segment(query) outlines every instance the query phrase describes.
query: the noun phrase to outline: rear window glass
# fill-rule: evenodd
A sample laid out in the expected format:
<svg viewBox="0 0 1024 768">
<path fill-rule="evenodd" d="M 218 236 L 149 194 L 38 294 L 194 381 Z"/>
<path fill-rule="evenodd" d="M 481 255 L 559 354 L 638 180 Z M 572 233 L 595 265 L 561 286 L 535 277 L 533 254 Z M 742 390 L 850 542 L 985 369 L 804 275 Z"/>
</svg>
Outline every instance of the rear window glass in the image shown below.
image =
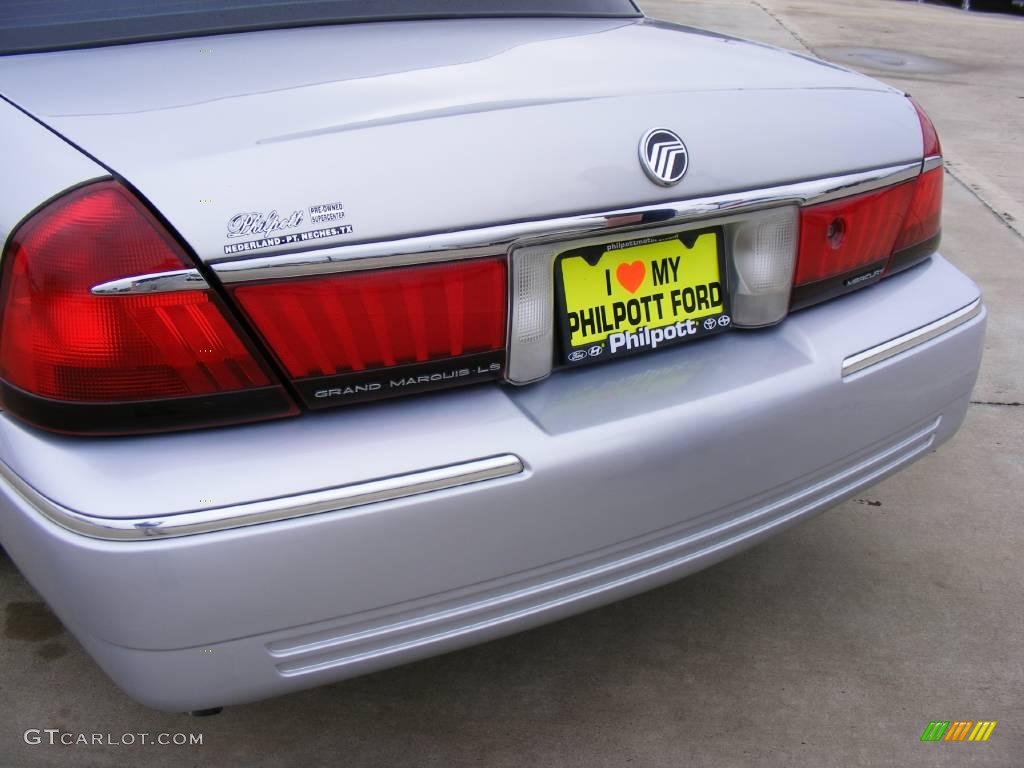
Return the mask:
<svg viewBox="0 0 1024 768">
<path fill-rule="evenodd" d="M 636 16 L 640 13 L 630 0 L 446 0 L 87 0 L 0 0 L 0 54 L 64 49 L 263 29 L 382 20 L 470 17 L 531 16 L 594 16 L 605 17 Z"/>
</svg>

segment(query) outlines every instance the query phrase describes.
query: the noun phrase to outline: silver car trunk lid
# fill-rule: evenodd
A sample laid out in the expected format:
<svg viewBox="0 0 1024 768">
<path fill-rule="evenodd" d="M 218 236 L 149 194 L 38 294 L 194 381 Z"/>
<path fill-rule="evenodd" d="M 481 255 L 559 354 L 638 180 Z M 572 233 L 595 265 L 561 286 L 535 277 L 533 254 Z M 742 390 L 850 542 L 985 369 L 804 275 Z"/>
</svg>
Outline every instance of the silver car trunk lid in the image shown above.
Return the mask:
<svg viewBox="0 0 1024 768">
<path fill-rule="evenodd" d="M 916 113 L 899 92 L 861 75 L 778 49 L 650 21 L 581 19 L 494 19 L 379 23 L 257 32 L 0 58 L 0 93 L 135 186 L 165 216 L 205 262 L 393 238 L 750 189 L 921 159 L 921 133 Z M 689 150 L 689 172 L 677 187 L 653 185 L 638 164 L 638 141 L 647 130 L 663 125 L 682 136 Z M 268 235 L 320 231 L 318 237 L 232 251 L 236 244 Z"/>
</svg>

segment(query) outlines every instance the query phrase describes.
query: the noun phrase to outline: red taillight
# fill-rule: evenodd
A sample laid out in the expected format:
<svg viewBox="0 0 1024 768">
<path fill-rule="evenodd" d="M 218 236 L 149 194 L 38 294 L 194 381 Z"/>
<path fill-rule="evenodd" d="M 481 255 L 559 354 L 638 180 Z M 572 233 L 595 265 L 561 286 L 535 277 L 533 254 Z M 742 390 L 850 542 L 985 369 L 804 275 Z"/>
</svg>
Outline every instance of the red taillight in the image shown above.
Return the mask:
<svg viewBox="0 0 1024 768">
<path fill-rule="evenodd" d="M 941 215 L 944 171 L 941 166 L 921 174 L 914 182 L 914 193 L 910 202 L 901 232 L 894 246 L 896 252 L 918 245 L 938 236 L 941 228 Z"/>
<path fill-rule="evenodd" d="M 937 240 L 940 235 L 944 172 L 941 163 L 941 146 L 934 124 L 916 101 L 910 99 L 918 117 L 922 132 L 924 171 L 914 182 L 914 195 L 909 205 L 902 230 L 895 244 L 893 259 L 886 271 L 895 272 L 921 259 L 919 251 L 933 252 L 938 246 Z"/>
<path fill-rule="evenodd" d="M 913 192 L 913 183 L 905 183 L 894 187 L 805 208 L 801 212 L 800 243 L 798 262 L 794 284 L 799 286 L 847 273 L 888 259 L 902 227 L 905 214 Z"/>
<path fill-rule="evenodd" d="M 939 155 L 941 149 L 935 128 L 920 106 L 911 101 L 920 121 L 923 148 L 922 173 L 910 181 L 875 191 L 801 209 L 800 245 L 790 308 L 804 307 L 844 293 L 920 262 L 937 249 L 941 225 L 943 171 Z"/>
<path fill-rule="evenodd" d="M 287 372 L 296 380 L 341 378 L 335 383 L 344 384 L 345 376 L 408 367 L 410 377 L 445 376 L 436 383 L 466 383 L 476 376 L 453 374 L 463 370 L 457 363 L 429 373 L 424 365 L 493 353 L 503 354 L 506 330 L 506 279 L 504 258 L 488 258 L 243 285 L 232 290 L 236 299 Z M 339 389 L 345 394 L 337 402 L 362 399 L 358 395 L 384 396 L 394 393 L 387 377 L 370 381 L 365 377 L 350 380 L 376 389 L 346 392 L 344 387 L 317 388 L 317 392 Z M 314 395 L 310 405 L 336 403 L 329 396 Z M 500 365 L 487 373 L 496 373 Z"/>
<path fill-rule="evenodd" d="M 923 144 L 923 157 L 942 156 L 941 146 L 937 132 L 931 120 L 921 106 L 912 98 L 908 97 L 910 102 L 916 111 L 921 125 Z"/>
<path fill-rule="evenodd" d="M 194 265 L 162 225 L 122 185 L 109 181 L 87 185 L 60 197 L 33 214 L 13 234 L 4 252 L 0 298 L 0 371 L 6 408 L 41 426 L 61 431 L 116 433 L 180 428 L 280 415 L 295 410 L 232 325 L 215 294 L 208 289 L 122 295 L 94 295 L 92 287 L 121 278 L 189 269 Z M 230 392 L 243 395 L 238 399 L 224 399 Z"/>
</svg>

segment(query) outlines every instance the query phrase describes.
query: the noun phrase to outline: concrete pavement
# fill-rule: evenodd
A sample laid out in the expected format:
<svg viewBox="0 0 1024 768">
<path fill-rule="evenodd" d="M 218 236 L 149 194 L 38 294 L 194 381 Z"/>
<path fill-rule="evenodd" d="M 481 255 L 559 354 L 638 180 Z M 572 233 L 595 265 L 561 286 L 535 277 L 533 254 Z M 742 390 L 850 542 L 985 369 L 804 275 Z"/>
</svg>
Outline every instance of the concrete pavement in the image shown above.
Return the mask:
<svg viewBox="0 0 1024 768">
<path fill-rule="evenodd" d="M 846 4 L 792 0 L 651 1 L 643 4 L 650 15 L 695 24 L 800 50 L 837 51 L 847 65 L 858 61 L 857 49 L 884 49 L 950 62 L 953 70 L 926 74 L 863 69 L 914 93 L 936 120 L 956 180 L 947 177 L 944 253 L 982 285 L 991 314 L 983 372 L 965 426 L 957 437 L 935 454 L 851 501 L 739 557 L 659 590 L 518 636 L 337 685 L 225 711 L 221 716 L 199 720 L 145 711 L 120 694 L 52 619 L 8 561 L 0 556 L 0 597 L 4 635 L 0 645 L 0 766 L 232 765 L 455 766 L 825 767 L 830 766 L 1024 766 L 1024 406 L 1024 361 L 1020 341 L 1024 332 L 1024 264 L 1021 123 L 1024 110 L 1023 19 L 968 16 L 955 9 L 884 0 Z M 202 747 L 54 747 L 24 744 L 21 733 L 31 727 L 91 733 L 202 732 Z M 998 719 L 988 744 L 923 744 L 918 739 L 930 719 Z M 898 57 L 859 59 L 877 67 Z"/>
</svg>

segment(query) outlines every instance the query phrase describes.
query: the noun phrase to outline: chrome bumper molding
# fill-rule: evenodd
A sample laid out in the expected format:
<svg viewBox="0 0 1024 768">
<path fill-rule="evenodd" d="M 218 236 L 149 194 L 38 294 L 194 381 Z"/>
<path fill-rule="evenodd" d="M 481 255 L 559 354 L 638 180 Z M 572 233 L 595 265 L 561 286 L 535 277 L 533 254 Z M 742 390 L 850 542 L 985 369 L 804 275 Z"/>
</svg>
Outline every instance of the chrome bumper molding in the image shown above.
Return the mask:
<svg viewBox="0 0 1024 768">
<path fill-rule="evenodd" d="M 842 377 L 847 376 L 879 363 L 946 333 L 978 316 L 982 310 L 982 303 L 980 297 L 970 304 L 929 324 L 844 359 L 842 366 Z"/>
<path fill-rule="evenodd" d="M 516 455 L 504 454 L 491 457 L 313 492 L 229 506 L 143 518 L 99 518 L 68 509 L 37 492 L 6 464 L 0 461 L 0 475 L 37 511 L 52 522 L 80 535 L 103 540 L 131 541 L 163 539 L 224 530 L 343 510 L 383 501 L 391 501 L 429 492 L 450 489 L 478 482 L 512 476 L 524 472 L 524 463 Z"/>
</svg>

